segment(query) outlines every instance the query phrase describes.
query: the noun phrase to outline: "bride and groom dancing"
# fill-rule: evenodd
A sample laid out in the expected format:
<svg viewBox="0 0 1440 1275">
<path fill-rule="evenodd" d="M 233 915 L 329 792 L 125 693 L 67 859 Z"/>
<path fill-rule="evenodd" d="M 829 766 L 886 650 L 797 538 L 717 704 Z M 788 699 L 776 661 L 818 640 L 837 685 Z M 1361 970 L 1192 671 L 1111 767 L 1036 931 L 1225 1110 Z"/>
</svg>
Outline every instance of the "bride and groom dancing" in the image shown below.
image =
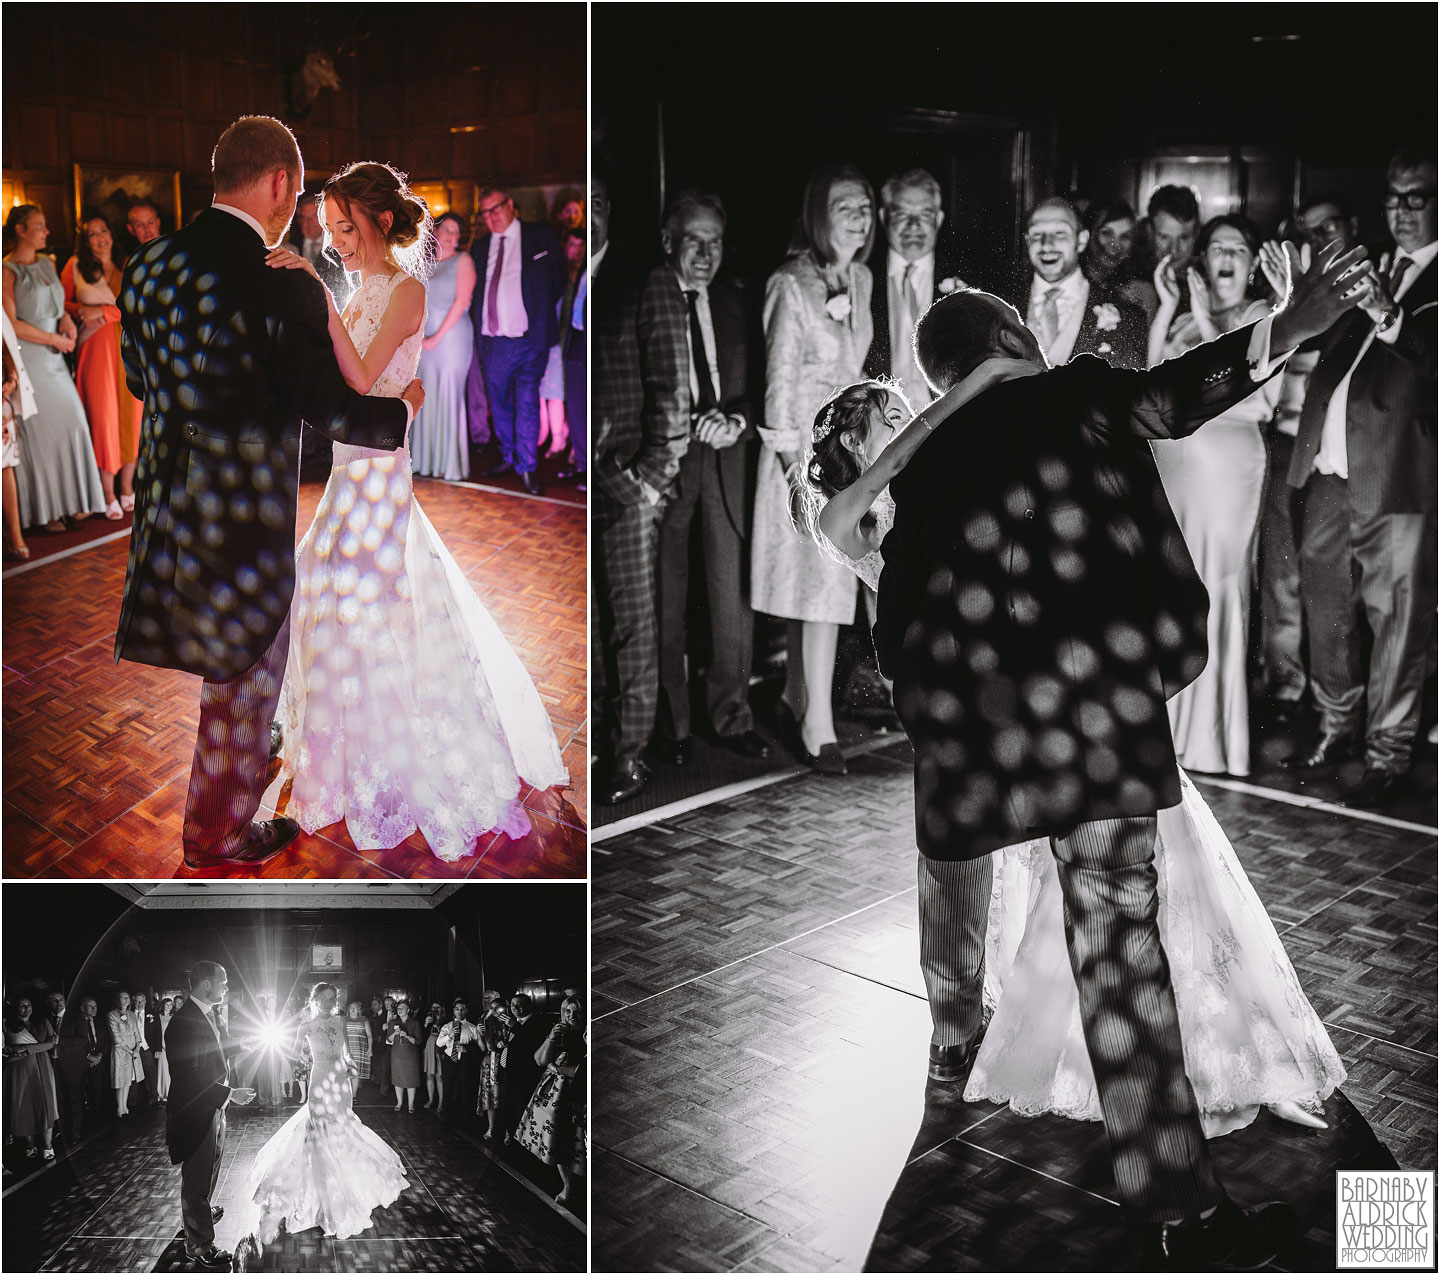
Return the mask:
<svg viewBox="0 0 1440 1275">
<path fill-rule="evenodd" d="M 346 1051 L 343 1020 L 335 1015 L 338 991 L 331 983 L 316 984 L 310 1002 L 312 1017 L 300 1025 L 295 1046 L 312 1057 L 308 1100 L 260 1150 L 247 1173 L 245 1189 L 254 1213 L 253 1231 L 240 1248 L 252 1258 L 276 1238 L 282 1223 L 290 1235 L 318 1226 L 337 1239 L 354 1236 L 370 1227 L 372 1209 L 389 1207 L 409 1185 L 399 1156 L 353 1113 L 353 1085 L 359 1069 Z M 172 1163 L 181 1165 L 181 1208 L 186 1253 L 202 1270 L 231 1270 L 231 1255 L 215 1246 L 215 1225 L 225 1210 L 212 1204 L 225 1139 L 227 1106 L 251 1103 L 255 1090 L 230 1086 L 224 1039 L 217 1013 L 228 993 L 228 974 L 222 965 L 202 960 L 190 971 L 191 994 L 172 1019 L 164 1038 L 172 1076 L 166 1115 L 166 1142 Z"/>
<path fill-rule="evenodd" d="M 1270 316 L 1143 373 L 1120 370 L 1088 357 L 1053 370 L 1014 310 L 983 292 L 956 293 L 937 302 L 916 326 L 916 361 L 941 397 L 911 422 L 909 406 L 891 386 L 871 381 L 839 391 L 817 414 L 805 471 L 809 525 L 824 549 L 840 554 L 878 594 L 874 641 L 915 753 L 921 952 L 932 1013 L 931 1078 L 968 1082 L 965 1097 L 1009 1102 L 1019 1111 L 1104 1119 L 1120 1201 L 1142 1233 L 1149 1269 L 1249 1269 L 1268 1263 L 1287 1241 L 1292 1215 L 1280 1202 L 1245 1209 L 1230 1201 L 1216 1175 L 1205 1139 L 1248 1123 L 1260 1105 L 1308 1125 L 1345 1073 L 1228 841 L 1175 761 L 1165 703 L 1206 664 L 1206 597 L 1158 477 L 1148 440 L 1186 435 L 1253 392 L 1293 351 L 1363 300 L 1369 276 L 1361 248 L 1342 255 L 1336 246 L 1302 263 L 1286 250 L 1281 304 Z"/>
<path fill-rule="evenodd" d="M 245 116 L 225 130 L 213 151 L 214 203 L 186 227 L 141 248 L 126 264 L 122 298 L 124 367 L 131 392 L 144 403 L 135 513 L 115 657 L 195 673 L 205 679 L 183 831 L 185 863 L 192 867 L 262 864 L 299 835 L 344 820 L 356 849 L 390 849 L 419 828 L 435 855 L 448 861 L 474 853 L 480 835 L 495 828 L 522 837 L 531 826 L 519 799 L 524 782 L 547 788 L 567 778 L 548 715 L 526 671 L 414 499 L 406 437 L 425 394 L 415 375 L 424 331 L 425 291 L 419 280 L 430 254 L 430 214 L 389 165 L 357 162 L 329 180 L 321 197 L 332 246 L 361 283 L 341 314 L 309 262 L 280 247 L 303 187 L 304 163 L 292 132 L 270 117 Z M 301 420 L 335 440 L 332 472 L 304 542 L 295 549 Z M 281 770 L 293 778 L 289 817 L 252 823 L 266 785 Z"/>
</svg>

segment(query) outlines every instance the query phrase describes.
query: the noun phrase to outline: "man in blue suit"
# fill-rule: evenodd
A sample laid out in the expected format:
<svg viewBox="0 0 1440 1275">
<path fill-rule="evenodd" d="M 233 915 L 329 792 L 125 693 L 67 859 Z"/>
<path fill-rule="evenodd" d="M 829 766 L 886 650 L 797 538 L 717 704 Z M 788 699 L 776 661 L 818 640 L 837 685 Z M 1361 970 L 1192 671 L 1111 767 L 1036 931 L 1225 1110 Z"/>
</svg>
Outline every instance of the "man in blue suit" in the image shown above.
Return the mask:
<svg viewBox="0 0 1440 1275">
<path fill-rule="evenodd" d="M 538 496 L 542 490 L 536 476 L 539 423 L 539 386 L 551 346 L 557 342 L 557 303 L 565 290 L 565 272 L 557 236 L 550 227 L 519 222 L 512 198 L 504 190 L 486 189 L 479 199 L 479 210 L 489 231 L 470 247 L 478 275 L 471 306 L 484 382 L 503 459 L 484 474 L 489 478 L 515 471 L 527 492 Z"/>
</svg>

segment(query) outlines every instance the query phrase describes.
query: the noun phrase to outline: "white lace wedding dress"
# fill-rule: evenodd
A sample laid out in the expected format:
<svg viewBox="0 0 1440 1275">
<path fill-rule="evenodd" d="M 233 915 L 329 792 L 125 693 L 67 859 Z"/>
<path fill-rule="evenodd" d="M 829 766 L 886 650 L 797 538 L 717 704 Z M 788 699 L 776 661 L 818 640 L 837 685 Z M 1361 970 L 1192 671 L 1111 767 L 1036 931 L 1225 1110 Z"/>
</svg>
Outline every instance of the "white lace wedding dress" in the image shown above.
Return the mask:
<svg viewBox="0 0 1440 1275">
<path fill-rule="evenodd" d="M 1172 972 L 1186 1067 L 1207 1136 L 1214 1137 L 1249 1124 L 1263 1105 L 1290 1101 L 1314 1113 L 1347 1075 L 1342 1063 L 1302 988 L 1281 941 L 1222 829 L 1189 778 L 1181 772 L 1182 804 L 1159 813 L 1156 853 L 1160 935 Z M 1078 997 L 1066 944 L 1059 877 L 1047 839 L 996 850 L 986 938 L 985 1001 L 994 1013 L 964 1093 L 966 1100 L 1003 1102 L 1022 1115 L 1055 1113 L 1079 1120 L 1103 1119 L 1080 1020 Z M 856 573 L 876 591 L 882 559 L 877 550 L 855 564 Z M 887 490 L 873 507 L 881 537 L 893 526 L 894 510 Z"/>
<path fill-rule="evenodd" d="M 568 780 L 549 717 L 527 672 L 414 498 L 408 446 L 392 452 L 336 443 L 331 476 L 297 554 L 289 658 L 277 713 L 284 729 L 283 772 L 294 779 L 287 813 L 310 833 L 343 819 L 357 849 L 390 849 L 419 828 L 435 855 L 449 862 L 474 853 L 478 839 L 493 828 L 519 838 L 531 827 L 519 798 L 523 781 L 543 789 Z M 394 287 L 404 274 L 366 279 L 348 304 L 343 321 L 362 356 L 378 331 Z M 399 347 L 369 394 L 397 398 L 415 375 L 424 326 Z"/>
<path fill-rule="evenodd" d="M 289 1236 L 314 1227 L 343 1240 L 370 1228 L 372 1209 L 389 1207 L 409 1185 L 400 1156 L 353 1113 L 353 1089 L 347 1063 L 343 1019 L 332 1016 L 308 1022 L 303 1029 L 313 1061 L 307 1101 L 259 1151 L 247 1177 L 247 1191 L 259 1213 L 255 1234 L 262 1245 L 274 1242 L 282 1222 Z"/>
</svg>

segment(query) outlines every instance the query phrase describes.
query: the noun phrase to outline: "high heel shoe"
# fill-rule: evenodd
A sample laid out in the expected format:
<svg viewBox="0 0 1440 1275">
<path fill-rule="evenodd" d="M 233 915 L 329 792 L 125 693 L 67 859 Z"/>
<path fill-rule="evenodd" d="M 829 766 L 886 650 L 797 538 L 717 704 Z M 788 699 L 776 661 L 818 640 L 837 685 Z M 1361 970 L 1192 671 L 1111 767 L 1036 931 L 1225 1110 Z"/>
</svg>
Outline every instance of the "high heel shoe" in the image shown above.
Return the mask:
<svg viewBox="0 0 1440 1275">
<path fill-rule="evenodd" d="M 777 720 L 780 732 L 790 749 L 799 755 L 806 765 L 818 773 L 833 776 L 843 776 L 848 774 L 847 764 L 836 743 L 832 742 L 822 744 L 818 753 L 810 753 L 805 744 L 800 720 L 787 701 L 781 699 L 777 705 Z"/>
<path fill-rule="evenodd" d="M 1315 1129 L 1328 1129 L 1328 1122 L 1293 1101 L 1283 1101 L 1266 1105 L 1271 1114 L 1282 1120 Z"/>
</svg>

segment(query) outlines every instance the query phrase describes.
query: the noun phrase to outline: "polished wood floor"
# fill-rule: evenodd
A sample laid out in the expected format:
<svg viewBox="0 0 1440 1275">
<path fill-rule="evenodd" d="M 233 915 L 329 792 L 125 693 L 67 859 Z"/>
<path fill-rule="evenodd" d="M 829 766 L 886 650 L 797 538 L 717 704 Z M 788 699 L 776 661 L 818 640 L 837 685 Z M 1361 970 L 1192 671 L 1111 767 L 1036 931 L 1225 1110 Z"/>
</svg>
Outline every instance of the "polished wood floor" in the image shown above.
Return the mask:
<svg viewBox="0 0 1440 1275">
<path fill-rule="evenodd" d="M 199 680 L 191 675 L 112 660 L 129 541 L 120 539 L 5 571 L 3 589 L 3 856 L 5 877 L 186 877 L 181 854 L 181 824 L 199 711 Z M 506 877 L 577 878 L 585 876 L 587 787 L 586 614 L 586 510 L 580 505 L 419 480 L 418 500 L 530 673 L 550 714 L 572 780 L 569 789 L 526 792 L 533 828 L 523 841 L 496 835 L 482 841 L 476 855 L 451 865 L 434 858 L 418 833 L 392 851 L 357 851 L 341 823 L 306 836 L 261 869 L 262 875 L 316 878 Z M 301 490 L 298 527 L 308 527 L 323 487 L 305 482 Z M 265 814 L 284 802 L 278 782 L 266 793 Z"/>
<path fill-rule="evenodd" d="M 903 741 L 853 759 L 849 778 L 794 777 L 596 841 L 593 851 L 594 1266 L 598 1270 L 1135 1270 L 1138 1260 L 1119 1216 L 1102 1127 L 1047 1117 L 1028 1120 L 987 1104 L 970 1104 L 924 1078 L 929 1021 L 918 964 L 909 748 Z M 1286 1197 L 1302 1212 L 1304 1236 L 1277 1268 L 1316 1271 L 1332 1264 L 1334 1167 L 1436 1167 L 1436 839 L 1433 830 L 1199 783 L 1200 789 L 1231 838 L 1350 1074 L 1326 1108 L 1331 1128 L 1319 1133 L 1261 1116 L 1250 1128 L 1211 1144 L 1238 1199 Z"/>
</svg>

